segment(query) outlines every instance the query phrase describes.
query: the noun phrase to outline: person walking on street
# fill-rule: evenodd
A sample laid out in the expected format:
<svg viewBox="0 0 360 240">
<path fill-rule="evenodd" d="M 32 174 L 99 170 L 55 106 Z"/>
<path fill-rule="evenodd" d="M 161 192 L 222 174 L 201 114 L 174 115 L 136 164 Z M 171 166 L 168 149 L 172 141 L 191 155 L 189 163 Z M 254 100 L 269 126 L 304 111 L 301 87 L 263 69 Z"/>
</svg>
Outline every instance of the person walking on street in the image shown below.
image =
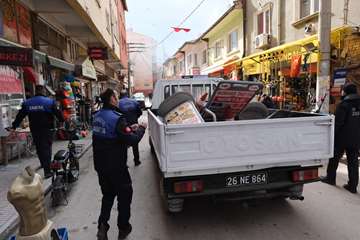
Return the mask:
<svg viewBox="0 0 360 240">
<path fill-rule="evenodd" d="M 360 145 L 360 97 L 357 93 L 357 86 L 351 83 L 349 83 L 344 86 L 342 94 L 342 100 L 337 107 L 335 115 L 335 138 L 334 157 L 328 161 L 327 176 L 321 179 L 323 182 L 331 185 L 336 185 L 336 171 L 340 160 L 345 152 L 347 157 L 348 176 L 349 178 L 348 183 L 344 185 L 345 189 L 352 193 L 357 193 L 357 189 L 359 178 L 359 160 L 358 160 Z"/>
<path fill-rule="evenodd" d="M 142 115 L 142 111 L 139 103 L 135 100 L 128 97 L 128 94 L 126 90 L 122 90 L 120 93 L 119 110 L 120 108 L 121 113 L 123 113 L 129 124 L 137 124 L 138 122 L 139 117 Z M 132 144 L 132 149 L 134 157 L 134 160 L 135 166 L 139 166 L 141 163 L 139 153 L 139 148 L 138 144 L 134 144 L 133 146 Z"/>
<path fill-rule="evenodd" d="M 115 197 L 117 197 L 118 205 L 118 216 L 117 223 L 119 231 L 118 239 L 124 239 L 132 231 L 132 227 L 129 222 L 130 216 L 130 208 L 133 192 L 132 183 L 127 164 L 127 149 L 129 145 L 138 144 L 145 132 L 146 124 L 128 124 L 127 120 L 117 107 L 118 103 L 117 95 L 112 89 L 108 89 L 100 96 L 103 106 L 94 116 L 93 123 L 93 148 L 94 166 L 97 173 L 102 194 L 103 194 L 100 215 L 98 221 L 98 225 L 97 240 L 108 240 L 107 233 L 110 227 L 108 223 L 111 211 Z"/>
<path fill-rule="evenodd" d="M 44 172 L 44 177 L 48 178 L 52 176 L 50 166 L 52 155 L 52 151 L 53 133 L 55 116 L 58 121 L 63 122 L 64 120 L 63 116 L 61 112 L 58 108 L 54 100 L 45 96 L 45 88 L 39 84 L 35 88 L 36 95 L 29 99 L 24 102 L 21 109 L 16 116 L 15 120 L 12 124 L 12 130 L 18 128 L 24 118 L 28 115 L 29 119 L 30 129 L 34 143 L 36 147 L 37 154 Z"/>
</svg>

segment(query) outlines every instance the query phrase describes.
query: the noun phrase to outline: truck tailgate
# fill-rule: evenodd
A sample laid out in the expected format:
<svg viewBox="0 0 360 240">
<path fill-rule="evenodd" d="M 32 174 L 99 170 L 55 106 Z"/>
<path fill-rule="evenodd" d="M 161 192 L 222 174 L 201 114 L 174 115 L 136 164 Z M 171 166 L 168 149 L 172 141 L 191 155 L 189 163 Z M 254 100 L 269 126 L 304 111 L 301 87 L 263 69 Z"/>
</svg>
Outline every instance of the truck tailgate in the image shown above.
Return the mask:
<svg viewBox="0 0 360 240">
<path fill-rule="evenodd" d="M 322 116 L 274 119 L 222 122 L 206 123 L 190 125 L 164 125 L 151 113 L 149 119 L 150 131 L 157 129 L 157 140 L 153 140 L 162 171 L 167 176 L 184 176 L 219 173 L 237 171 L 246 171 L 274 167 L 299 165 L 304 166 L 321 165 L 323 160 L 331 158 L 333 154 L 334 136 L 334 116 Z M 155 127 L 150 118 L 160 125 Z M 159 129 L 163 138 L 159 136 Z"/>
</svg>

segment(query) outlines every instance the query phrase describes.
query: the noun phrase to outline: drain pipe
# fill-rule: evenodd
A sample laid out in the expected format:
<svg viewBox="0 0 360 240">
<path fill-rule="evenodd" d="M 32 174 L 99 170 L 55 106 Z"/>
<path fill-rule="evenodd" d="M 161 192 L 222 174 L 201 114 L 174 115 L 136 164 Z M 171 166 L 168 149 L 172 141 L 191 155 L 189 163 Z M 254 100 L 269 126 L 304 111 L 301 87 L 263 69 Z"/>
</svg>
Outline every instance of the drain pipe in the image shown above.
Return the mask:
<svg viewBox="0 0 360 240">
<path fill-rule="evenodd" d="M 282 0 L 277 0 L 277 36 L 278 46 L 282 44 L 281 35 L 281 14 L 282 4 Z"/>
</svg>

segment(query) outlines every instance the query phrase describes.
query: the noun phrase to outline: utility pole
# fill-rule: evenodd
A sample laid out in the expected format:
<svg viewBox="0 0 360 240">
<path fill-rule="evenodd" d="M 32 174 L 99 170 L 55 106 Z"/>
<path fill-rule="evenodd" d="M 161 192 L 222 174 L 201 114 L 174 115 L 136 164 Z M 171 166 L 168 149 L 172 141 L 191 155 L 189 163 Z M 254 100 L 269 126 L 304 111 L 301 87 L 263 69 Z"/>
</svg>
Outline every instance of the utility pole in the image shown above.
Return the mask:
<svg viewBox="0 0 360 240">
<path fill-rule="evenodd" d="M 329 104 L 330 76 L 330 59 L 331 43 L 330 45 L 331 37 L 331 1 L 327 0 L 320 0 L 320 6 L 319 29 L 320 58 L 319 60 L 316 90 L 317 110 L 324 113 L 329 113 Z"/>
<path fill-rule="evenodd" d="M 127 47 L 128 63 L 128 93 L 129 97 L 130 97 L 132 93 L 131 90 L 131 66 L 132 64 L 130 60 L 130 53 L 142 53 L 146 47 L 144 43 L 140 43 L 130 42 L 131 43 L 127 43 Z"/>
</svg>

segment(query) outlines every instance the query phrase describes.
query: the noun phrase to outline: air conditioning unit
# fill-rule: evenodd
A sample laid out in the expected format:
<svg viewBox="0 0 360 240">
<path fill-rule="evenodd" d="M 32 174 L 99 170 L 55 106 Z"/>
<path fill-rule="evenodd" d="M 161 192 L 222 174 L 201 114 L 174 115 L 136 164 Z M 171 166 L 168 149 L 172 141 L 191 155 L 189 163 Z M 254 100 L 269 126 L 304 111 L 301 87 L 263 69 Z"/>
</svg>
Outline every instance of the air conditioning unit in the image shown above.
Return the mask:
<svg viewBox="0 0 360 240">
<path fill-rule="evenodd" d="M 262 33 L 264 34 L 257 35 L 255 38 L 255 48 L 257 49 L 261 49 L 268 48 L 270 46 L 271 36 L 272 35 L 268 34 Z"/>
</svg>

